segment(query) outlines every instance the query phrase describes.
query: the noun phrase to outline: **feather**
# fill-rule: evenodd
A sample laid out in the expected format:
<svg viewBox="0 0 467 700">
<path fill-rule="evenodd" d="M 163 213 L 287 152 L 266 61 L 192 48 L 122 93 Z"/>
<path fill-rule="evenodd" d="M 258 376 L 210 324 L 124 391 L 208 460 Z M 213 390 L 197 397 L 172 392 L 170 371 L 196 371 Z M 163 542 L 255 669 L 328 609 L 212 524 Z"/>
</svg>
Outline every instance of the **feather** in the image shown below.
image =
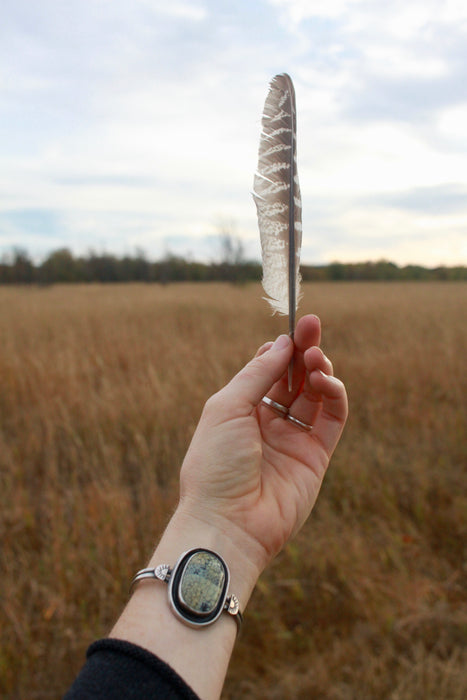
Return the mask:
<svg viewBox="0 0 467 700">
<path fill-rule="evenodd" d="M 299 269 L 302 232 L 301 219 L 301 200 L 296 161 L 296 115 L 295 92 L 291 78 L 285 73 L 274 77 L 271 81 L 263 112 L 257 171 L 255 175 L 253 195 L 257 210 L 262 252 L 263 270 L 262 284 L 273 311 L 289 316 L 289 335 L 293 338 L 295 326 L 295 316 L 300 296 L 300 285 L 301 279 Z M 291 382 L 291 369 L 289 375 L 289 389 Z"/>
</svg>

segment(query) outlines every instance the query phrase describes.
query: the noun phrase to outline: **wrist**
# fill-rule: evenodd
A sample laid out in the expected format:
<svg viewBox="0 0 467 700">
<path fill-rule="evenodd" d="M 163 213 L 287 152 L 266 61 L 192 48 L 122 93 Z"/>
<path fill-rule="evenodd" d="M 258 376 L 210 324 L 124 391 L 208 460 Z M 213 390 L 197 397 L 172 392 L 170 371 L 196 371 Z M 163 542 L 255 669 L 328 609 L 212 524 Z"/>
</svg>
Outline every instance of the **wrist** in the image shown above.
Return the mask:
<svg viewBox="0 0 467 700">
<path fill-rule="evenodd" d="M 221 520 L 205 520 L 179 504 L 164 533 L 149 563 L 150 568 L 164 562 L 172 566 L 184 552 L 198 547 L 209 549 L 220 555 L 228 567 L 230 574 L 229 592 L 235 594 L 240 603 L 240 610 L 244 610 L 258 579 L 263 567 L 260 554 L 253 554 L 255 548 L 248 542 L 246 537 L 237 532 L 235 527 Z"/>
<path fill-rule="evenodd" d="M 124 611 L 111 633 L 114 637 L 132 642 L 147 649 L 168 663 L 193 689 L 199 696 L 208 700 L 219 699 L 229 660 L 237 635 L 236 619 L 224 612 L 214 623 L 202 628 L 194 629 L 179 619 L 170 608 L 166 583 L 156 580 L 144 582 L 136 587 Z M 227 534 L 227 529 L 219 523 L 206 522 L 179 506 L 169 523 L 149 563 L 149 568 L 155 568 L 161 564 L 167 564 L 172 568 L 184 553 L 191 549 L 202 548 L 211 550 L 220 556 L 228 567 L 230 574 L 228 593 L 237 596 L 241 612 L 245 609 L 260 572 L 244 553 L 241 541 L 237 542 Z"/>
</svg>

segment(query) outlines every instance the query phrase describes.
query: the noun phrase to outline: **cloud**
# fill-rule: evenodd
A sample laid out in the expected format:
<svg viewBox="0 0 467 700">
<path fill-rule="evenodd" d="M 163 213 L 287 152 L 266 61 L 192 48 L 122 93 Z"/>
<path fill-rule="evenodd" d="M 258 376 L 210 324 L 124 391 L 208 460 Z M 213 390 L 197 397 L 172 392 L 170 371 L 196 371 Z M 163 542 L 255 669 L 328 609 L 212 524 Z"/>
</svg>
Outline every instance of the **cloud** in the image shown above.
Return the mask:
<svg viewBox="0 0 467 700">
<path fill-rule="evenodd" d="M 409 122 L 416 125 L 421 121 L 433 119 L 445 108 L 461 104 L 467 101 L 467 71 L 452 74 L 447 78 L 443 77 L 435 78 L 382 78 L 378 75 L 367 74 L 362 80 L 363 85 L 348 95 L 343 102 L 344 111 L 348 117 L 360 123 L 378 120 L 389 122 L 400 121 Z"/>
<path fill-rule="evenodd" d="M 428 255 L 420 240 L 433 234 L 427 218 L 444 227 L 445 242 L 452 239 L 451 254 L 465 254 L 457 243 L 463 219 L 467 109 L 467 6 L 454 0 L 369 3 L 365 0 L 242 0 L 234 4 L 225 0 L 145 0 L 104 2 L 43 0 L 39 5 L 20 0 L 7 6 L 0 28 L 1 101 L 0 108 L 0 242 L 15 241 L 42 250 L 62 235 L 64 243 L 82 251 L 94 242 L 119 252 L 138 245 L 157 255 L 172 237 L 177 252 L 207 249 L 202 241 L 215 233 L 219 217 L 233 219 L 249 250 L 258 250 L 255 212 L 250 193 L 256 162 L 260 115 L 270 76 L 286 69 L 296 83 L 299 125 L 299 170 L 304 202 L 305 258 L 308 263 L 351 250 L 380 257 L 382 247 L 408 256 L 408 249 L 389 245 L 401 232 L 418 246 L 420 256 Z M 11 218 L 12 211 L 30 212 L 29 218 Z M 44 211 L 56 213 L 48 222 L 40 218 Z"/>
<path fill-rule="evenodd" d="M 346 77 L 340 82 L 337 106 L 344 117 L 361 122 L 374 120 L 420 122 L 421 118 L 432 118 L 443 109 L 467 101 L 467 6 L 457 2 L 436 3 L 423 0 L 390 0 L 385 3 L 369 3 L 365 0 L 331 0 L 325 3 L 312 0 L 270 0 L 271 4 L 279 8 L 288 31 L 299 36 L 304 51 L 313 57 L 314 47 L 319 47 L 320 68 L 324 77 Z"/>
<path fill-rule="evenodd" d="M 467 218 L 467 185 L 459 183 L 448 183 L 431 187 L 419 187 L 391 193 L 375 194 L 370 197 L 365 197 L 363 201 L 365 205 L 397 209 L 409 212 L 421 213 L 427 216 L 445 216 L 451 214 L 464 214 Z"/>
</svg>

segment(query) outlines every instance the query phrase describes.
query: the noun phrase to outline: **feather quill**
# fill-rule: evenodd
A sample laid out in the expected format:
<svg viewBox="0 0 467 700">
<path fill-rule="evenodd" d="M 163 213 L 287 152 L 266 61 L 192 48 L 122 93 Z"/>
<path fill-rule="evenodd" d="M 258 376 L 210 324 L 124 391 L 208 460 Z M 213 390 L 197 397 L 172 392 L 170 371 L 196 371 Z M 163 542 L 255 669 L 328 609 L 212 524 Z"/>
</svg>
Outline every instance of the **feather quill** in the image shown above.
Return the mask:
<svg viewBox="0 0 467 700">
<path fill-rule="evenodd" d="M 301 276 L 299 270 L 302 233 L 301 216 L 301 199 L 296 160 L 296 113 L 295 92 L 291 78 L 285 73 L 272 78 L 264 107 L 258 157 L 258 166 L 254 179 L 253 197 L 256 204 L 262 251 L 263 271 L 262 284 L 273 311 L 289 316 L 289 335 L 293 338 L 295 326 L 295 317 L 300 295 Z M 293 363 L 289 367 L 289 390 L 291 390 Z"/>
</svg>

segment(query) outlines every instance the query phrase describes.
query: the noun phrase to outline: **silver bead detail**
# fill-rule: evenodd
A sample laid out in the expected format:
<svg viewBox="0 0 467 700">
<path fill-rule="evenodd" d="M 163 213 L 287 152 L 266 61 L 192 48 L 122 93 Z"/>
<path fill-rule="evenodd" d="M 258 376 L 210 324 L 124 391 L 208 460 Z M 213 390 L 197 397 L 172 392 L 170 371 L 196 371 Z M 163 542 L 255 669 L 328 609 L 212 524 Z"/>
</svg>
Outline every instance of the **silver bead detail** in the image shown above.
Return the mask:
<svg viewBox="0 0 467 700">
<path fill-rule="evenodd" d="M 154 571 L 154 574 L 156 578 L 164 582 L 168 582 L 170 578 L 171 569 L 169 565 L 163 564 L 161 564 L 156 567 Z"/>
<path fill-rule="evenodd" d="M 237 597 L 233 594 L 231 594 L 227 599 L 225 605 L 225 609 L 229 614 L 233 615 L 237 615 L 239 611 L 239 601 Z"/>
</svg>

